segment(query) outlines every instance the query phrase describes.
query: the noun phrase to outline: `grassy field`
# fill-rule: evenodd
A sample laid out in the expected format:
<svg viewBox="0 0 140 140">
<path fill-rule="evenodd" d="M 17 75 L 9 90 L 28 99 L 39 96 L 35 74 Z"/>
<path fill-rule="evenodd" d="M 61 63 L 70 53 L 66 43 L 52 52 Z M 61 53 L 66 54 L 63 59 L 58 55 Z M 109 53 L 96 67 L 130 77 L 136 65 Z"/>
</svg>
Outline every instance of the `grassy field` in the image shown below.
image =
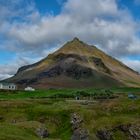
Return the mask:
<svg viewBox="0 0 140 140">
<path fill-rule="evenodd" d="M 62 90 L 64 89 L 52 89 L 45 91 L 26 92 L 22 91 L 12 91 L 14 92 L 6 91 L 1 91 L 0 94 L 0 140 L 40 140 L 36 133 L 36 128 L 43 127 L 47 129 L 49 133 L 49 137 L 44 140 L 70 140 L 72 133 L 72 127 L 70 122 L 71 116 L 74 113 L 80 115 L 83 120 L 83 127 L 87 129 L 89 133 L 89 140 L 100 140 L 96 135 L 97 131 L 103 129 L 109 130 L 123 124 L 127 124 L 140 125 L 140 98 L 133 100 L 127 98 L 127 93 L 133 93 L 139 96 L 140 89 L 128 88 L 123 88 L 119 89 L 90 89 L 80 90 L 76 89 L 74 90 L 68 89 Z M 125 140 L 130 139 L 120 131 L 115 131 L 113 136 L 113 140 Z M 75 96 L 79 96 L 83 99 L 88 100 L 91 96 L 89 103 L 81 102 L 74 100 Z M 94 97 L 112 97 L 113 94 L 116 98 L 111 99 L 107 98 L 99 99 Z"/>
<path fill-rule="evenodd" d="M 122 94 L 131 93 L 140 93 L 140 88 L 113 88 L 111 89 L 81 89 L 83 90 L 77 89 L 55 89 L 41 90 L 37 90 L 33 92 L 31 91 L 0 91 L 0 99 L 29 99 L 46 98 L 73 98 L 77 96 L 93 96 L 102 94 L 101 95 L 101 96 L 105 94 L 105 95 L 108 94 L 108 95 L 117 94 L 124 93 Z"/>
</svg>

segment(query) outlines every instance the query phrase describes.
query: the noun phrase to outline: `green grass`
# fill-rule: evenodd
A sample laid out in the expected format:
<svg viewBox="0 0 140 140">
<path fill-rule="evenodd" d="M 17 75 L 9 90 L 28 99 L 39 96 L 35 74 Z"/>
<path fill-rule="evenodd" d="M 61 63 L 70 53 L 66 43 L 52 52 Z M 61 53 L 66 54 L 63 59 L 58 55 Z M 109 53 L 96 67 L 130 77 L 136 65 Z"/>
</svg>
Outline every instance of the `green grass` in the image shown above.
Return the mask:
<svg viewBox="0 0 140 140">
<path fill-rule="evenodd" d="M 29 97 L 29 99 L 33 98 L 31 99 L 42 98 L 73 98 L 77 96 L 94 96 L 99 95 L 97 96 L 102 95 L 100 96 L 106 95 L 104 96 L 109 95 L 104 91 L 108 91 L 112 93 L 109 93 L 110 96 L 113 93 L 140 93 L 140 88 L 113 88 L 111 89 L 81 89 L 83 90 L 77 89 L 55 89 L 41 90 L 37 90 L 33 92 L 29 91 L 0 91 L 0 99 L 28 99 Z"/>
<path fill-rule="evenodd" d="M 0 104 L 0 111 L 1 117 L 2 115 L 4 119 L 2 119 L 0 125 L 2 128 L 4 132 L 0 131 L 0 137 L 6 138 L 11 137 L 11 140 L 15 135 L 15 139 L 23 140 L 22 135 L 26 137 L 29 137 L 29 139 L 40 139 L 36 136 L 35 132 L 38 127 L 42 126 L 48 128 L 48 129 L 50 133 L 49 137 L 54 139 L 55 138 L 60 138 L 66 140 L 69 136 L 70 138 L 71 132 L 70 117 L 71 111 L 68 109 L 61 106 L 64 105 L 64 101 L 58 101 L 56 104 L 55 102 L 50 100 L 51 104 L 49 103 L 48 105 L 47 101 L 33 101 L 31 104 L 31 101 L 15 100 L 11 100 L 13 101 L 1 101 Z M 15 119 L 16 123 L 12 125 L 12 123 Z M 20 132 L 16 133 L 16 129 L 20 130 L 18 131 Z M 11 133 L 9 133 L 10 129 L 12 129 Z M 14 132 L 12 137 L 12 134 L 13 130 L 15 133 Z M 5 135 L 3 134 L 5 131 Z M 7 134 L 8 131 L 8 136 Z M 20 136 L 21 138 L 18 137 Z"/>
<path fill-rule="evenodd" d="M 31 92 L 20 91 L 6 92 L 1 91 L 0 96 L 0 140 L 37 140 L 41 139 L 35 133 L 37 128 L 41 127 L 45 127 L 49 132 L 49 138 L 44 140 L 67 140 L 71 138 L 72 132 L 70 121 L 71 115 L 72 113 L 76 113 L 80 115 L 83 119 L 83 125 L 89 132 L 91 140 L 95 139 L 97 130 L 104 128 L 106 129 L 110 129 L 122 124 L 140 124 L 140 97 L 136 100 L 132 100 L 127 98 L 127 93 L 132 92 L 135 94 L 139 95 L 139 89 L 133 88 L 123 88 L 117 89 L 88 89 L 83 90 L 75 89 L 54 89 Z M 108 90 L 109 90 L 109 94 L 114 95 L 114 94 L 118 96 L 118 98 L 112 99 L 96 100 L 96 102 L 87 104 L 83 104 L 79 102 L 72 99 L 74 97 L 78 95 L 86 97 L 86 93 L 87 94 L 94 97 L 98 95 L 99 96 L 108 96 Z M 127 138 L 121 131 L 116 131 L 113 137 L 116 140 L 123 140 Z"/>
<path fill-rule="evenodd" d="M 0 130 L 0 140 L 9 140 L 7 139 L 14 140 L 32 140 L 30 139 L 34 140 L 37 140 L 36 136 L 33 134 L 32 133 L 30 130 L 18 127 L 19 126 L 12 125 L 5 123 L 1 123 L 0 128 L 1 132 Z"/>
</svg>

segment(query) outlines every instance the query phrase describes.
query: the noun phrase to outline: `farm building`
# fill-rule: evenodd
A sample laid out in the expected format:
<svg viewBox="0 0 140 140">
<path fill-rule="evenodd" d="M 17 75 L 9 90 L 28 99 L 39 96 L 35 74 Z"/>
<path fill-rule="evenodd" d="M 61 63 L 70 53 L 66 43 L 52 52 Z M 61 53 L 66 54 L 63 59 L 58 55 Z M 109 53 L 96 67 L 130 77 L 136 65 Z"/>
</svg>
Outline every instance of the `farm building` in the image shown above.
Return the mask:
<svg viewBox="0 0 140 140">
<path fill-rule="evenodd" d="M 16 90 L 17 88 L 17 86 L 13 83 L 0 83 L 0 89 L 9 90 Z"/>
</svg>

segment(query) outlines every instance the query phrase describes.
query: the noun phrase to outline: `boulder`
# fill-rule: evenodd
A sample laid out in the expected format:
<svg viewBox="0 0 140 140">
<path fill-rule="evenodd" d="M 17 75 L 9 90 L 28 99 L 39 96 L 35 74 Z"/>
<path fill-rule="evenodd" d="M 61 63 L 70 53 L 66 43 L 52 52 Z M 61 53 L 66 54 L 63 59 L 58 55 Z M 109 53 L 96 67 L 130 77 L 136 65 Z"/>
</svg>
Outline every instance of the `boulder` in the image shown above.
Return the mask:
<svg viewBox="0 0 140 140">
<path fill-rule="evenodd" d="M 89 140 L 89 135 L 87 130 L 85 129 L 76 129 L 76 131 L 75 129 L 71 138 L 71 140 Z"/>
<path fill-rule="evenodd" d="M 113 140 L 112 133 L 111 131 L 105 130 L 98 130 L 96 136 L 97 134 L 97 137 L 101 140 Z"/>
<path fill-rule="evenodd" d="M 46 128 L 38 128 L 36 131 L 37 136 L 41 138 L 47 138 L 49 134 Z"/>
<path fill-rule="evenodd" d="M 88 131 L 84 128 L 82 127 L 83 119 L 81 119 L 81 117 L 75 113 L 74 113 L 71 118 L 71 122 L 72 126 L 73 134 L 71 138 L 71 140 L 88 140 L 89 138 Z"/>
</svg>

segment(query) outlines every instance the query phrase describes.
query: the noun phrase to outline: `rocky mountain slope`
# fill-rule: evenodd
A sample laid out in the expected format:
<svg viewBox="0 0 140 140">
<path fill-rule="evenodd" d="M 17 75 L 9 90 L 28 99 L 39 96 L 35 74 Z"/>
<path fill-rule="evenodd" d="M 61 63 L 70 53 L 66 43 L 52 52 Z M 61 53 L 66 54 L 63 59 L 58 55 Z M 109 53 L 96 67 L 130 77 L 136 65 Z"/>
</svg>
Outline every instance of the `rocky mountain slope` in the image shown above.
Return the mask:
<svg viewBox="0 0 140 140">
<path fill-rule="evenodd" d="M 131 86 L 136 87 L 140 86 L 140 75 L 136 72 L 125 65 L 119 61 L 106 54 L 102 51 L 95 47 L 96 46 L 89 45 L 81 41 L 77 38 L 72 39 L 74 40 L 68 42 L 61 48 L 55 52 L 49 55 L 45 58 L 37 63 L 19 68 L 19 69 L 16 74 L 11 78 L 5 80 L 8 82 L 12 82 L 16 83 L 20 86 L 18 87 L 32 86 L 38 88 L 60 88 L 64 87 L 68 88 L 72 88 L 99 87 L 108 87 L 127 86 Z"/>
</svg>

